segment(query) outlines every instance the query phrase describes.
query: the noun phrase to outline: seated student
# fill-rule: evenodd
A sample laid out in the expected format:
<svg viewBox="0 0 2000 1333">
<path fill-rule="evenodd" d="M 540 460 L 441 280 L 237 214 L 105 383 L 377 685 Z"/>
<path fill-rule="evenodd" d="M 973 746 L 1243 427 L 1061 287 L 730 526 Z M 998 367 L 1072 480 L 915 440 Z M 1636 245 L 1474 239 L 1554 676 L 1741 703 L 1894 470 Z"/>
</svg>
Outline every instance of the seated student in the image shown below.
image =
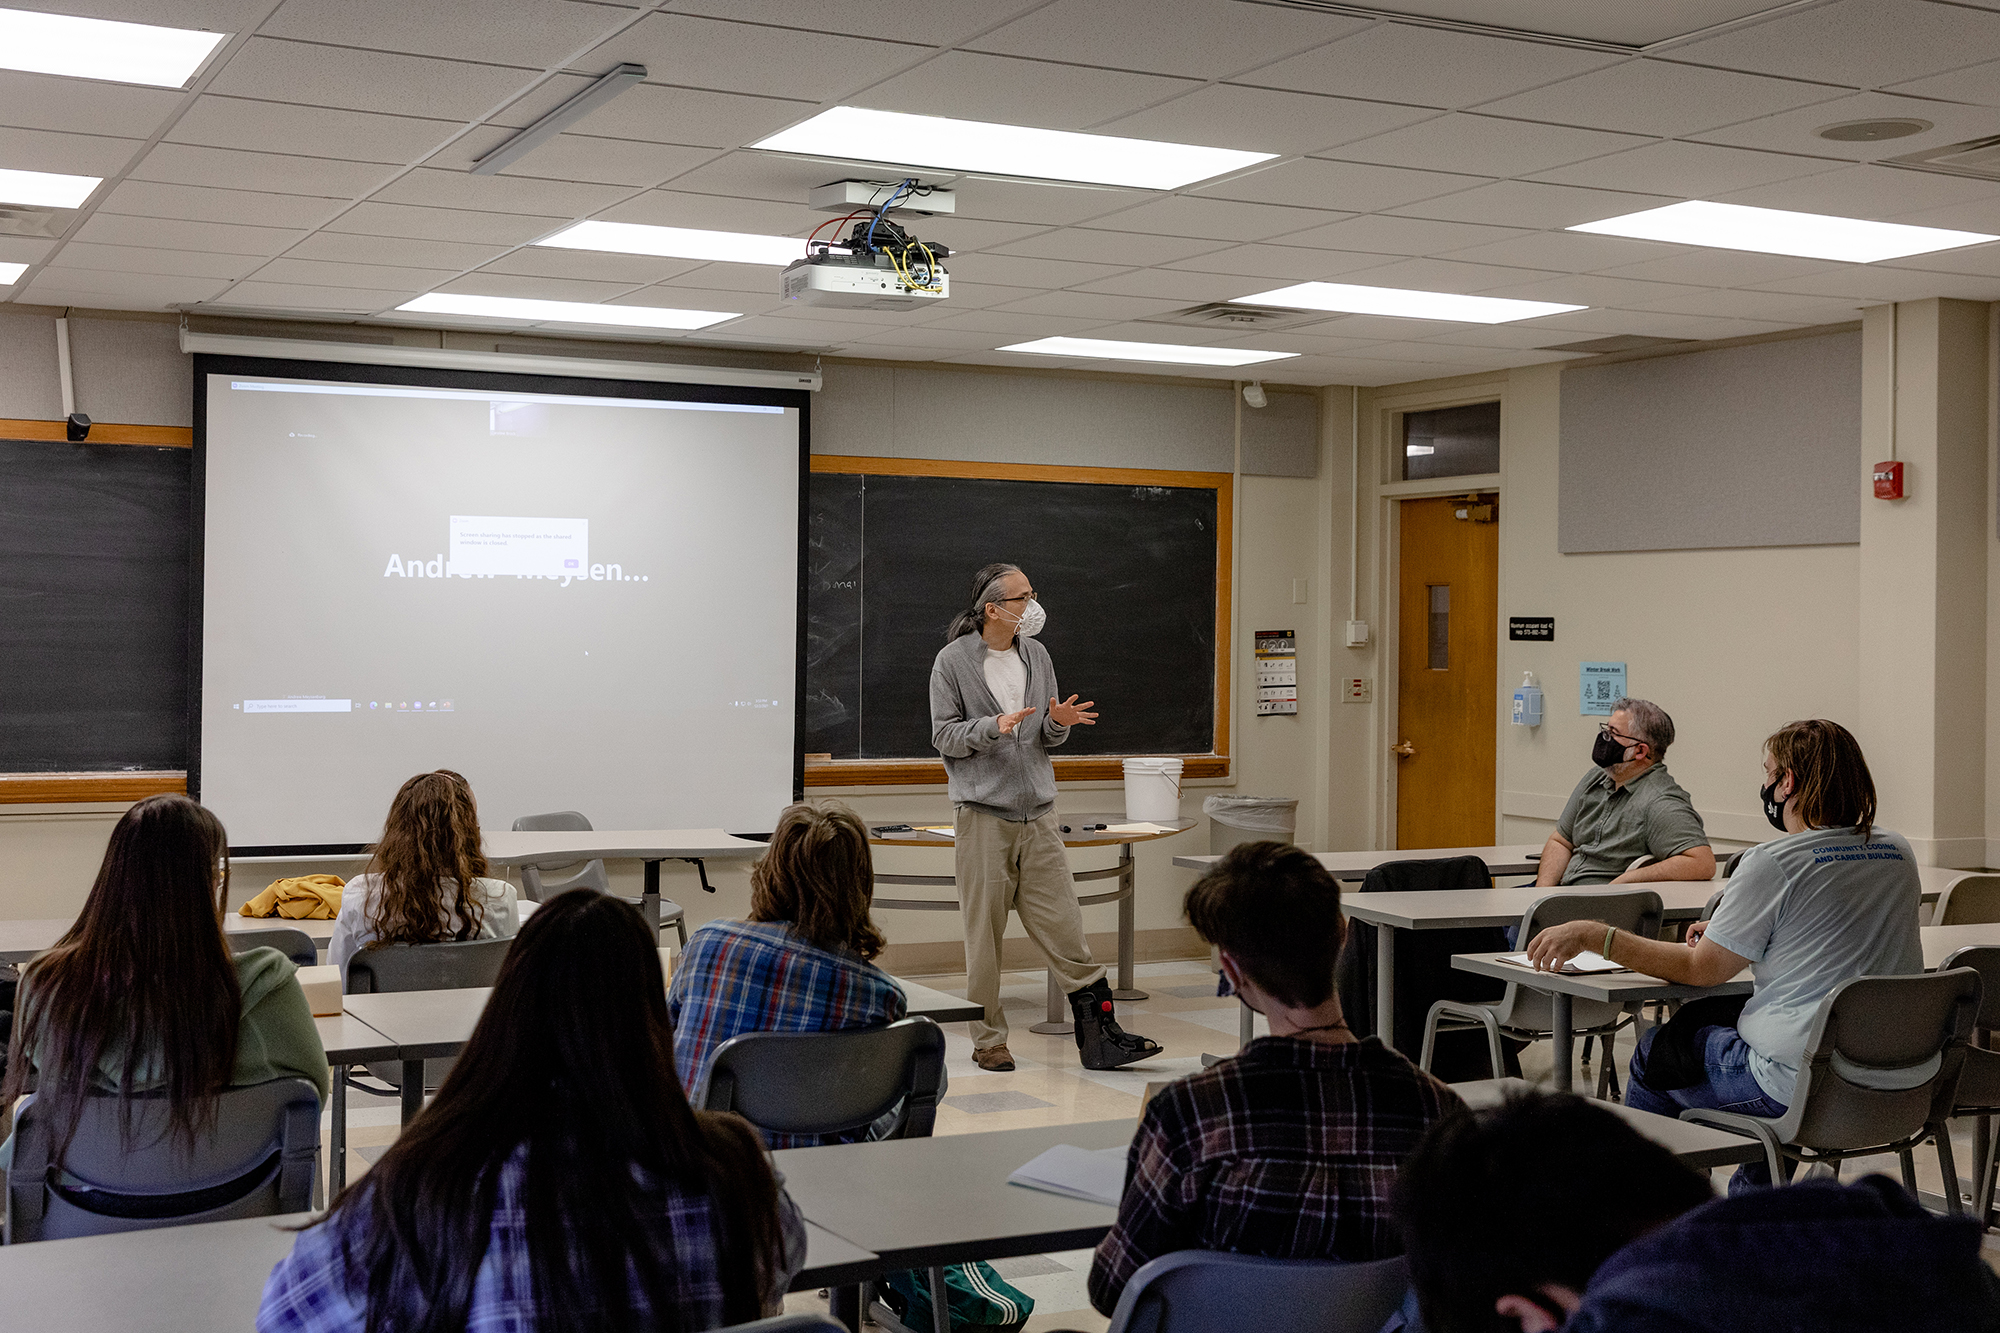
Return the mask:
<svg viewBox="0 0 2000 1333">
<path fill-rule="evenodd" d="M 1923 970 L 1918 913 L 1922 885 L 1909 843 L 1899 834 L 1873 828 L 1877 795 L 1862 751 L 1848 730 L 1828 720 L 1789 723 L 1765 741 L 1762 801 L 1768 820 L 1785 835 L 1751 849 L 1741 860 L 1711 921 L 1691 928 L 1685 945 L 1610 931 L 1603 922 L 1577 921 L 1540 932 L 1527 948 L 1538 967 L 1556 967 L 1583 949 L 1595 949 L 1643 973 L 1690 985 L 1713 986 L 1752 966 L 1756 988 L 1745 1004 L 1708 998 L 1685 1006 L 1668 1026 L 1647 1031 L 1632 1058 L 1626 1105 L 1671 1116 L 1688 1107 L 1718 1108 L 1775 1119 L 1787 1112 L 1806 1043 L 1820 1001 L 1839 984 L 1861 975 L 1914 974 Z M 1760 1161 L 1738 1169 L 1731 1190 L 1769 1183 L 1769 1169 Z"/>
<path fill-rule="evenodd" d="M 893 978 L 872 962 L 886 943 L 870 916 L 874 875 L 866 828 L 853 812 L 840 805 L 794 804 L 781 814 L 767 851 L 753 868 L 750 920 L 713 920 L 694 930 L 670 979 L 668 1001 L 678 1072 L 695 1103 L 701 1104 L 716 1049 L 731 1037 L 748 1032 L 819 1032 L 882 1025 L 904 1017 L 908 1002 Z M 809 1146 L 822 1140 L 811 1136 L 770 1135 L 772 1148 Z"/>
<path fill-rule="evenodd" d="M 1884 1176 L 1871 1176 L 1852 1186 L 1814 1182 L 1716 1200 L 1706 1179 L 1611 1111 L 1575 1096 L 1528 1093 L 1482 1111 L 1456 1113 L 1435 1126 L 1405 1166 L 1395 1190 L 1395 1211 L 1424 1325 L 1434 1333 L 1733 1333 L 1739 1330 L 1841 1330 L 1846 1333 L 1969 1333 L 2000 1329 L 2000 1282 L 1980 1257 L 1981 1227 L 1969 1218 L 1935 1218 Z"/>
<path fill-rule="evenodd" d="M 535 911 L 510 951 L 477 1026 L 437 1096 L 366 1175 L 343 1192 L 323 1220 L 308 1227 L 268 1279 L 257 1321 L 258 1330 L 470 1329 L 712 1329 L 769 1314 L 804 1261 L 805 1229 L 751 1127 L 737 1117 L 693 1111 L 676 1077 L 657 946 L 635 909 L 617 899 L 582 888 L 558 895 Z"/>
<path fill-rule="evenodd" d="M 341 969 L 344 984 L 347 964 L 360 949 L 381 944 L 416 944 L 513 937 L 520 927 L 516 888 L 502 880 L 488 878 L 475 802 L 468 782 L 456 772 L 441 770 L 412 777 L 397 791 L 366 872 L 347 884 L 328 950 L 329 963 Z"/>
<path fill-rule="evenodd" d="M 1200 937 L 1219 948 L 1222 971 L 1242 1001 L 1268 1018 L 1270 1033 L 1214 1067 L 1170 1083 L 1149 1102 L 1129 1153 L 1125 1188 L 1115 1226 L 1098 1248 L 1087 1286 L 1093 1306 L 1109 1315 L 1134 1272 L 1149 1260 L 1173 1251 L 1199 1248 L 1275 1257 L 1363 1261 L 1396 1254 L 1400 1245 L 1389 1219 L 1389 1190 L 1399 1167 L 1428 1125 L 1462 1104 L 1454 1093 L 1374 1037 L 1358 1042 L 1343 1020 L 1333 974 L 1345 930 L 1337 883 L 1312 855 L 1286 843 L 1262 842 L 1238 845 L 1195 884 L 1186 897 L 1185 912 Z"/>
<path fill-rule="evenodd" d="M 191 1142 L 214 1125 L 217 1093 L 289 1076 L 308 1079 L 324 1100 L 330 1088 L 327 1060 L 293 963 L 278 950 L 259 947 L 233 957 L 221 924 L 227 892 L 227 838 L 215 815 L 183 795 L 160 795 L 137 802 L 116 823 L 95 882 L 76 922 L 57 944 L 23 968 L 0 1106 L 32 1088 L 60 1146 L 67 1143 L 89 1093 L 165 1092 L 172 1132 Z M 12 1137 L 0 1150 L 0 1167 L 11 1162 Z"/>
</svg>

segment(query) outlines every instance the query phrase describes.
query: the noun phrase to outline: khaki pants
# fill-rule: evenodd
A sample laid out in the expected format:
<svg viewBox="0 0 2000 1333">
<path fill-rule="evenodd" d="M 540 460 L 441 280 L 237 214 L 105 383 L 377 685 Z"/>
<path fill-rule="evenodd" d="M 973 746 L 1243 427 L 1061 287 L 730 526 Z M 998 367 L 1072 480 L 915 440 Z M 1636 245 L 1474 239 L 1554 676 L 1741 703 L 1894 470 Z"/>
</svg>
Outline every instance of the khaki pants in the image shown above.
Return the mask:
<svg viewBox="0 0 2000 1333">
<path fill-rule="evenodd" d="M 1027 822 L 1010 821 L 961 807 L 955 815 L 956 881 L 964 921 L 967 968 L 967 998 L 984 1006 L 985 1018 L 970 1025 L 975 1049 L 982 1050 L 1005 1042 L 1009 1032 L 1000 997 L 1000 947 L 1010 909 L 1018 914 L 1025 930 L 1045 956 L 1065 994 L 1086 987 L 1105 975 L 1105 968 L 1094 963 L 1085 935 L 1075 888 L 1055 813 Z"/>
</svg>

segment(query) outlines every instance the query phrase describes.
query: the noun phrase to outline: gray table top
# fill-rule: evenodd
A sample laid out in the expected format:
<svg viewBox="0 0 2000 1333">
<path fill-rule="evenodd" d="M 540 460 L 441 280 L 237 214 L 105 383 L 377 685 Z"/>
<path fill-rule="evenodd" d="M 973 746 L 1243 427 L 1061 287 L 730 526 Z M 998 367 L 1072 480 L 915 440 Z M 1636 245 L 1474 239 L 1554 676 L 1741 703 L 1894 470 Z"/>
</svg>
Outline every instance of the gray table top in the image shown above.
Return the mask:
<svg viewBox="0 0 2000 1333">
<path fill-rule="evenodd" d="M 764 853 L 767 843 L 732 836 L 719 829 L 657 829 L 653 830 L 598 830 L 578 832 L 537 832 L 487 831 L 483 837 L 488 860 L 495 865 L 547 864 L 561 865 L 589 859 L 657 860 L 684 857 L 724 859 L 755 859 Z"/>
<path fill-rule="evenodd" d="M 1190 819 L 1150 821 L 1128 821 L 1120 812 L 1079 814 L 1059 813 L 1059 822 L 1073 829 L 1062 837 L 1064 845 L 1071 848 L 1133 844 L 1173 836 L 1196 826 L 1197 821 Z M 880 846 L 952 847 L 956 841 L 950 834 L 929 833 L 920 828 L 908 833 L 876 834 L 871 827 L 870 843 Z M 1121 824 L 1130 822 L 1145 822 L 1158 824 L 1168 829 L 1166 833 L 1115 833 L 1107 831 L 1083 832 L 1081 826 L 1089 824 Z"/>
<path fill-rule="evenodd" d="M 1092 1150 L 1126 1144 L 1137 1128 L 1134 1119 L 951 1135 L 939 1137 L 783 1150 L 774 1155 L 792 1197 L 808 1219 L 879 1255 L 885 1268 L 921 1267 L 984 1258 L 992 1259 L 1094 1246 L 1116 1220 L 1114 1207 L 1010 1185 L 1007 1176 L 1046 1149 L 1064 1143 Z"/>
<path fill-rule="evenodd" d="M 1533 903 L 1557 890 L 1528 886 L 1524 887 L 1416 892 L 1349 893 L 1342 896 L 1342 909 L 1354 919 L 1404 929 L 1438 929 L 1481 926 L 1517 925 Z M 1659 892 L 1668 920 L 1696 919 L 1719 884 L 1709 881 L 1670 881 L 1637 886 Z M 1567 893 L 1622 892 L 1626 886 L 1559 890 Z"/>
<path fill-rule="evenodd" d="M 1499 876 L 1536 874 L 1542 843 L 1521 845 L 1417 849 L 1361 850 L 1313 853 L 1336 878 L 1360 881 L 1371 869 L 1395 861 L 1442 859 L 1474 855 L 1485 861 L 1491 873 Z M 1221 858 L 1215 855 L 1179 855 L 1173 858 L 1174 866 L 1205 871 Z"/>
<path fill-rule="evenodd" d="M 1701 1169 L 1734 1165 L 1762 1158 L 1762 1149 L 1754 1139 L 1609 1102 L 1596 1102 L 1598 1106 L 1621 1117 L 1647 1138 L 1666 1147 L 1690 1166 Z M 1534 1086 L 1523 1080 L 1509 1078 L 1452 1084 L 1452 1089 L 1470 1106 L 1476 1109 L 1497 1104 L 1507 1093 L 1525 1091 Z"/>
<path fill-rule="evenodd" d="M 0 961 L 24 962 L 53 946 L 74 923 L 76 918 L 0 920 Z M 331 920 L 291 920 L 280 918 L 247 918 L 233 912 L 224 915 L 223 926 L 228 933 L 276 928 L 293 928 L 303 931 L 323 949 L 330 939 L 335 922 Z"/>
<path fill-rule="evenodd" d="M 397 1044 L 352 1014 L 344 1013 L 337 1015 L 315 1017 L 314 1022 L 330 1065 L 344 1065 L 400 1058 Z"/>
</svg>

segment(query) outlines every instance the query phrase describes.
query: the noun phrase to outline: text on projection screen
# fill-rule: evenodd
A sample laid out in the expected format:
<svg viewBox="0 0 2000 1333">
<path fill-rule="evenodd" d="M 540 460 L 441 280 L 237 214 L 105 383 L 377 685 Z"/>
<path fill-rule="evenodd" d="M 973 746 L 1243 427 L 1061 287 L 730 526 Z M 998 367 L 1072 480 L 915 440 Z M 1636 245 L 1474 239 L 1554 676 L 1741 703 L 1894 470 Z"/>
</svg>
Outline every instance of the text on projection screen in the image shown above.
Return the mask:
<svg viewBox="0 0 2000 1333">
<path fill-rule="evenodd" d="M 210 375 L 207 387 L 200 789 L 238 847 L 374 841 L 394 792 L 411 774 L 445 767 L 472 782 L 484 827 L 505 829 L 521 814 L 578 809 L 600 828 L 768 829 L 792 793 L 800 412 L 787 407 L 551 395 Z"/>
</svg>

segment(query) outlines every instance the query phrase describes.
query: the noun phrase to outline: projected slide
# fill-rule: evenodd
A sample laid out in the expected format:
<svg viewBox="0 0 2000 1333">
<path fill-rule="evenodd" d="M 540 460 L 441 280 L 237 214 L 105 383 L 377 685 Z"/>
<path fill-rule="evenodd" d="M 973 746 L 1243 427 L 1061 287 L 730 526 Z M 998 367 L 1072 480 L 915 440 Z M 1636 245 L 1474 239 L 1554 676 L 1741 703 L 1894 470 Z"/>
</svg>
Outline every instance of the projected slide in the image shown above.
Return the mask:
<svg viewBox="0 0 2000 1333">
<path fill-rule="evenodd" d="M 519 814 L 576 809 L 602 828 L 714 827 L 766 830 L 793 793 L 801 409 L 778 402 L 701 401 L 699 388 L 646 386 L 696 400 L 597 396 L 467 387 L 473 376 L 440 371 L 435 387 L 226 374 L 206 362 L 200 791 L 240 847 L 329 846 L 373 841 L 394 790 L 409 774 L 442 766 L 472 780 L 487 827 L 505 829 Z"/>
</svg>

